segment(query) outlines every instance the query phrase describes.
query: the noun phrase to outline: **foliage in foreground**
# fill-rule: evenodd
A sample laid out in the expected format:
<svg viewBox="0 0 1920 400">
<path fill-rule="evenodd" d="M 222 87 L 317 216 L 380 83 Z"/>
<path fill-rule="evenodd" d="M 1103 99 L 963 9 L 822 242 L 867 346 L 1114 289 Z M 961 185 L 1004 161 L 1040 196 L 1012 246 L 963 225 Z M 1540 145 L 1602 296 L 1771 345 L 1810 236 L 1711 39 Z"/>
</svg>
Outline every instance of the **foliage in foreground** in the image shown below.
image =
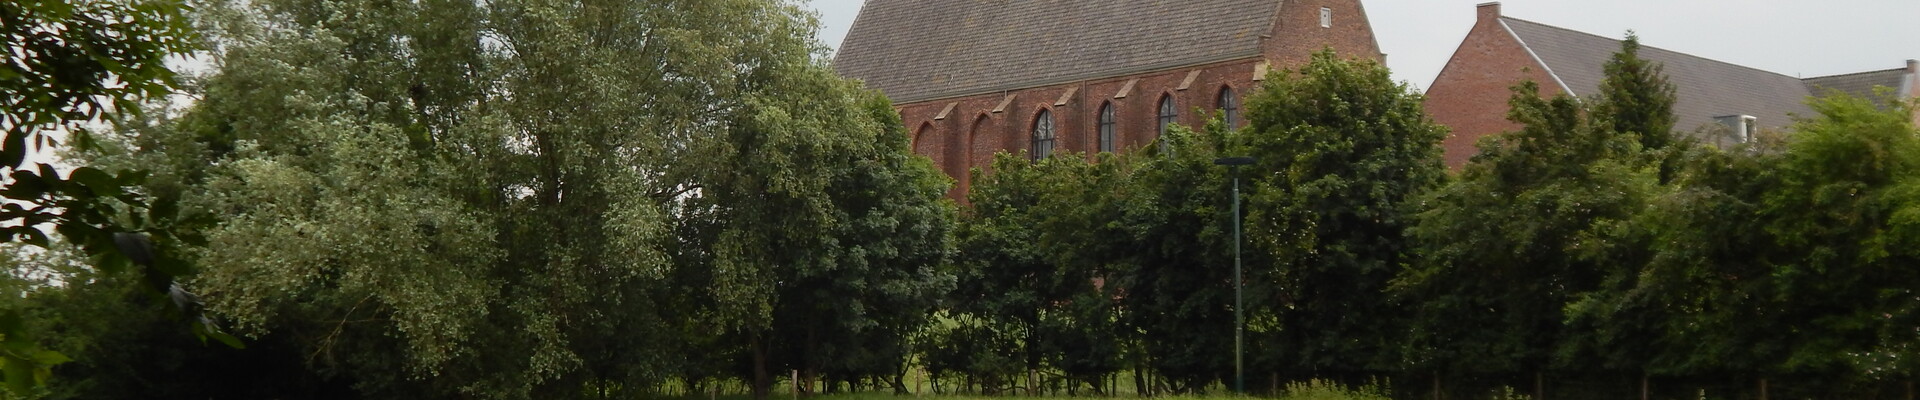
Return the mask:
<svg viewBox="0 0 1920 400">
<path fill-rule="evenodd" d="M 105 203 L 129 227 L 93 220 L 60 231 L 96 258 L 93 270 L 62 251 L 0 253 L 6 307 L 28 317 L 4 320 L 9 383 L 31 382 L 36 346 L 73 355 L 44 395 L 53 398 L 634 398 L 742 381 L 760 398 L 791 372 L 813 392 L 890 388 L 898 394 L 916 361 L 950 392 L 1116 394 L 1128 376 L 1135 394 L 1197 396 L 1230 380 L 1233 314 L 1245 312 L 1252 388 L 1313 376 L 1505 376 L 1552 373 L 1621 376 L 1796 377 L 1850 389 L 1913 379 L 1920 305 L 1911 267 L 1920 257 L 1920 146 L 1908 103 L 1824 98 L 1781 146 L 1704 147 L 1670 133 L 1672 88 L 1630 39 L 1612 62 L 1599 99 L 1541 98 L 1532 84 L 1515 91 L 1512 118 L 1524 127 L 1483 144 L 1484 153 L 1449 183 L 1436 158 L 1443 130 L 1424 117 L 1420 98 L 1376 65 L 1320 54 L 1300 70 L 1277 73 L 1249 101 L 1248 129 L 1180 128 L 1139 152 L 1039 160 L 1003 155 L 977 180 L 964 213 L 939 197 L 950 183 L 908 149 L 907 137 L 888 101 L 832 74 L 806 37 L 809 19 L 791 4 L 769 0 L 623 0 L 569 4 L 535 1 L 393 3 L 355 0 L 268 0 L 206 7 L 217 70 L 193 82 L 194 105 L 119 120 L 63 183 L 14 161 L 7 193 L 76 210 Z M 150 228 L 168 254 L 202 270 L 183 282 L 205 289 L 207 311 L 240 328 L 249 350 L 207 349 L 178 323 L 199 311 L 155 296 L 187 263 L 155 263 L 157 275 L 116 274 L 110 233 Z M 1261 161 L 1238 172 L 1247 205 L 1246 308 L 1234 310 L 1229 172 L 1214 159 L 1250 155 Z M 1386 398 L 1385 388 L 1307 381 L 1274 394 L 1288 398 Z M 213 222 L 204 226 L 136 223 L 167 220 L 175 210 Z M 62 122 L 93 117 L 54 107 Z"/>
</svg>

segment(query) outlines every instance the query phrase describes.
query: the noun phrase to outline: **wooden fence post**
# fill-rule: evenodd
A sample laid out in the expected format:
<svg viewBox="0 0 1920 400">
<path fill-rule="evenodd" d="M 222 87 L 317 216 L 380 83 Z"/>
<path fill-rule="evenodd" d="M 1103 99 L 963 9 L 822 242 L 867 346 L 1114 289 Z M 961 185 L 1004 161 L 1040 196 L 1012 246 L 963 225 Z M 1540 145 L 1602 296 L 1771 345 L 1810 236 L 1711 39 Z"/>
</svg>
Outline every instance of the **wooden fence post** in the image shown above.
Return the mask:
<svg viewBox="0 0 1920 400">
<path fill-rule="evenodd" d="M 1442 400 L 1442 396 L 1443 390 L 1440 375 L 1437 371 L 1433 376 L 1432 380 L 1433 392 L 1433 400 Z"/>
<path fill-rule="evenodd" d="M 1650 381 L 1649 375 L 1643 374 L 1641 385 L 1641 400 L 1650 400 Z"/>
<path fill-rule="evenodd" d="M 1536 371 L 1536 377 L 1535 400 L 1545 400 L 1544 377 L 1543 372 Z"/>
</svg>

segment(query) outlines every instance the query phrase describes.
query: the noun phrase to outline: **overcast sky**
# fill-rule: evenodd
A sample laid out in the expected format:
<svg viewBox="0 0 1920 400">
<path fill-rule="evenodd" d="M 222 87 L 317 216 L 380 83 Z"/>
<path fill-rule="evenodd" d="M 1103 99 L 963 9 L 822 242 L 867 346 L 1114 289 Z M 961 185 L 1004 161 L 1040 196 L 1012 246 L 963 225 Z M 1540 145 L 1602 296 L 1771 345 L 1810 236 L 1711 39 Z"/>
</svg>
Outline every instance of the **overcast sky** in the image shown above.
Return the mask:
<svg viewBox="0 0 1920 400">
<path fill-rule="evenodd" d="M 1920 58 L 1920 0 L 1510 0 L 1502 2 L 1506 16 L 1612 37 L 1622 37 L 1629 29 L 1638 32 L 1647 45 L 1790 75 L 1809 77 L 1905 67 L 1905 60 Z M 1475 5 L 1485 0 L 1364 0 L 1368 16 L 1396 78 L 1423 88 L 1431 83 L 1474 23 Z M 838 46 L 865 0 L 811 0 L 811 5 L 820 15 L 823 27 L 819 38 L 830 47 Z M 925 1 L 974 1 L 970 0 L 920 0 Z"/>
</svg>

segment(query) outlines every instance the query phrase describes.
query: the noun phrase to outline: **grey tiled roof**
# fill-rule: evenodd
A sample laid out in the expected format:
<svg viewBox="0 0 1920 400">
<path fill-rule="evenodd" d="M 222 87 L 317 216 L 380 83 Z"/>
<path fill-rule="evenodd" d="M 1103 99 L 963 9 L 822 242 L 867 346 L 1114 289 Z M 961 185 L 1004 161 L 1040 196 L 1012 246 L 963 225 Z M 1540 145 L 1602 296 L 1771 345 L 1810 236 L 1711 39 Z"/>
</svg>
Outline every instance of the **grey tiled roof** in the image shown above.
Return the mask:
<svg viewBox="0 0 1920 400">
<path fill-rule="evenodd" d="M 838 51 L 833 65 L 841 75 L 864 80 L 898 102 L 913 102 L 1032 87 L 1256 56 L 1260 51 L 1260 36 L 1270 31 L 1280 0 L 868 0 Z"/>
<path fill-rule="evenodd" d="M 1643 45 L 1640 56 L 1663 64 L 1665 73 L 1676 88 L 1676 129 L 1685 132 L 1714 122 L 1715 116 L 1748 115 L 1756 117 L 1760 126 L 1776 128 L 1792 125 L 1792 115 L 1810 116 L 1811 110 L 1803 102 L 1812 93 L 1801 79 L 1794 77 Z M 1503 16 L 1502 21 L 1576 96 L 1589 96 L 1596 93 L 1604 78 L 1604 65 L 1620 47 L 1620 40 Z"/>
<path fill-rule="evenodd" d="M 1832 90 L 1837 90 L 1858 97 L 1874 99 L 1874 87 L 1882 86 L 1896 90 L 1895 95 L 1902 84 L 1907 72 L 1905 68 L 1866 72 L 1811 78 L 1804 81 L 1816 95 L 1823 95 Z"/>
</svg>

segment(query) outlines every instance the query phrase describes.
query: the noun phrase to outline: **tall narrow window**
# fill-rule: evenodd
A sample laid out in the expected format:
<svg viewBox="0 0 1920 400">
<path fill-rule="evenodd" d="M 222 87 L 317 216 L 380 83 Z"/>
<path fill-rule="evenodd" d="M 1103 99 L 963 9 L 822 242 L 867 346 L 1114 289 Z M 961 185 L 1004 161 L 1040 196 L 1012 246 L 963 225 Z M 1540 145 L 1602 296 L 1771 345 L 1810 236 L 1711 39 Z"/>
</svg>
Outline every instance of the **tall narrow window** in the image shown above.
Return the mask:
<svg viewBox="0 0 1920 400">
<path fill-rule="evenodd" d="M 1032 143 L 1030 156 L 1036 160 L 1048 157 L 1052 151 L 1055 145 L 1054 122 L 1050 112 L 1043 109 L 1034 120 L 1032 132 Z"/>
<path fill-rule="evenodd" d="M 1177 110 L 1174 100 L 1170 95 L 1163 95 L 1159 104 L 1158 124 L 1158 132 L 1159 136 L 1157 139 L 1159 148 L 1164 151 L 1170 151 L 1170 144 L 1167 140 L 1167 136 L 1170 131 L 1171 126 L 1176 122 L 1178 117 Z"/>
<path fill-rule="evenodd" d="M 1098 130 L 1098 150 L 1104 152 L 1113 152 L 1115 148 L 1115 118 L 1112 103 L 1108 102 L 1103 104 L 1099 112 L 1097 128 Z"/>
<path fill-rule="evenodd" d="M 1224 121 L 1229 129 L 1237 129 L 1240 125 L 1238 111 L 1238 104 L 1235 92 L 1230 86 L 1222 88 L 1219 94 L 1218 102 L 1218 106 L 1224 115 Z"/>
<path fill-rule="evenodd" d="M 1173 99 L 1169 94 L 1162 97 L 1159 103 L 1159 108 L 1157 128 L 1160 136 L 1167 135 L 1172 124 L 1176 122 L 1178 117 L 1177 110 Z"/>
<path fill-rule="evenodd" d="M 1324 7 L 1320 9 L 1320 23 L 1323 28 L 1331 28 L 1332 25 L 1333 11 L 1329 8 Z"/>
</svg>

